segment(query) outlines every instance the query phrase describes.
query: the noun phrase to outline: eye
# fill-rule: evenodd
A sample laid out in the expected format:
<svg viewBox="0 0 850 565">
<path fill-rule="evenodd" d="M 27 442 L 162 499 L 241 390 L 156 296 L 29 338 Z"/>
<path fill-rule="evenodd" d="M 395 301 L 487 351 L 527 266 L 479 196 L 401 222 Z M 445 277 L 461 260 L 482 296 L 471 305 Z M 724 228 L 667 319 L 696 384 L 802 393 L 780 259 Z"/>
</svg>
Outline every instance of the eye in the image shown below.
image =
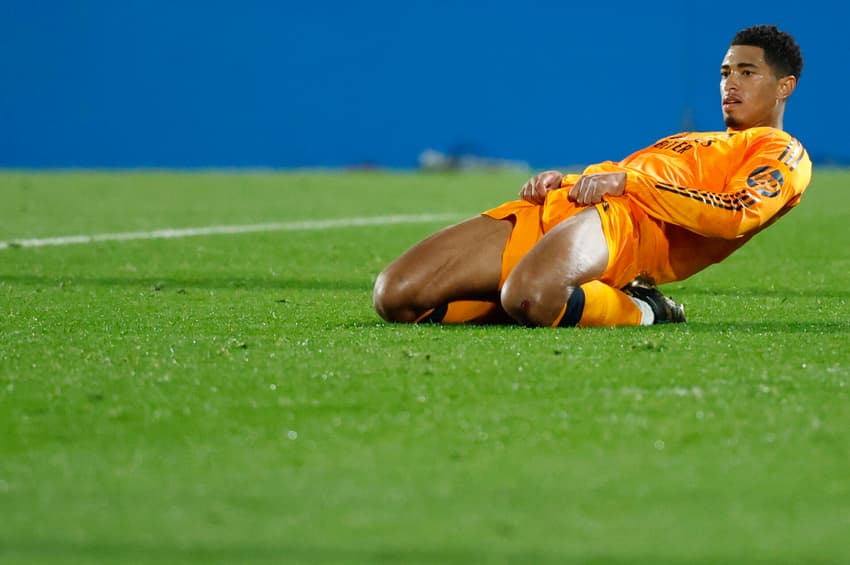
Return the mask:
<svg viewBox="0 0 850 565">
<path fill-rule="evenodd" d="M 721 69 L 720 74 L 722 78 L 727 78 L 729 74 L 729 71 L 727 70 L 722 70 Z"/>
<path fill-rule="evenodd" d="M 749 70 L 743 70 L 742 73 L 745 76 L 751 76 L 754 74 L 753 71 Z"/>
</svg>

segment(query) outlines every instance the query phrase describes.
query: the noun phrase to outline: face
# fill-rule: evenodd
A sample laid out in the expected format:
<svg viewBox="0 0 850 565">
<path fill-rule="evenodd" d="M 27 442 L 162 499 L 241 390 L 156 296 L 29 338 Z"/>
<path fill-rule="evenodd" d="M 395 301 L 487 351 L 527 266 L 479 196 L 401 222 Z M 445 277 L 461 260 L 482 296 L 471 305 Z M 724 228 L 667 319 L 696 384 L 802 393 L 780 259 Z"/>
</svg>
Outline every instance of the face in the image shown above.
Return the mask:
<svg viewBox="0 0 850 565">
<path fill-rule="evenodd" d="M 764 51 L 761 47 L 741 45 L 734 45 L 729 48 L 722 62 L 720 88 L 723 117 L 727 127 L 738 130 L 759 126 L 781 127 L 785 99 L 790 95 L 796 80 L 793 76 L 777 78 L 769 65 L 765 62 Z"/>
</svg>

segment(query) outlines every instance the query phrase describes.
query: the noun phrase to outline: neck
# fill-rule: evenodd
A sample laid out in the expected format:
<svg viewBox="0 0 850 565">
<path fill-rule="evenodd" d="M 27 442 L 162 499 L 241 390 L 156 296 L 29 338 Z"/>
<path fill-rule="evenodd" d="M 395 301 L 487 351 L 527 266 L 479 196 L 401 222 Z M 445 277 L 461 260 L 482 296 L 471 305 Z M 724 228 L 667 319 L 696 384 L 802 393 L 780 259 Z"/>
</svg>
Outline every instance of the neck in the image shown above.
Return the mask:
<svg viewBox="0 0 850 565">
<path fill-rule="evenodd" d="M 776 129 L 783 130 L 783 120 L 781 112 L 780 114 L 761 121 L 744 125 L 737 127 L 731 126 L 731 129 L 739 131 L 757 127 L 771 127 Z"/>
<path fill-rule="evenodd" d="M 783 119 L 782 114 L 780 111 L 777 116 L 772 116 L 771 119 L 765 121 L 765 123 L 759 125 L 765 127 L 772 127 L 783 131 Z"/>
<path fill-rule="evenodd" d="M 775 110 L 768 121 L 764 126 L 772 127 L 783 131 L 784 102 L 779 102 L 776 107 Z"/>
</svg>

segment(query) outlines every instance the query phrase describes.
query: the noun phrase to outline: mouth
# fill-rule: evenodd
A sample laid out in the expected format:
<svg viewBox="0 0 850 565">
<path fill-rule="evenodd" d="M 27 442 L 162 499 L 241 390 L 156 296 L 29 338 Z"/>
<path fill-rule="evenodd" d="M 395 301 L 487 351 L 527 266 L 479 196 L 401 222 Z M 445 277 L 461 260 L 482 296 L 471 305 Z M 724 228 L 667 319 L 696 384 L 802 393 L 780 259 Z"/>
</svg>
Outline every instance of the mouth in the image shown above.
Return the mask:
<svg viewBox="0 0 850 565">
<path fill-rule="evenodd" d="M 734 96 L 727 96 L 722 99 L 722 107 L 724 111 L 728 111 L 734 108 L 742 103 L 740 99 Z"/>
</svg>

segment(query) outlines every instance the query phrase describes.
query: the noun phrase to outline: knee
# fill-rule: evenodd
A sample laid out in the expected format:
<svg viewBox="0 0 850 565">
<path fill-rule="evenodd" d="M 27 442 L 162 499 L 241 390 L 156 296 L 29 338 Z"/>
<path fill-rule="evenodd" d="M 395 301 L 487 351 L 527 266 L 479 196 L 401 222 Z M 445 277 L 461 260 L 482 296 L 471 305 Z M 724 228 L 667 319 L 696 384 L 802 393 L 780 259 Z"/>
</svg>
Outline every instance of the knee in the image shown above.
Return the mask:
<svg viewBox="0 0 850 565">
<path fill-rule="evenodd" d="M 407 280 L 390 269 L 385 269 L 376 279 L 373 291 L 373 306 L 380 317 L 389 322 L 415 322 L 416 315 L 412 308 L 412 293 L 411 284 Z"/>
<path fill-rule="evenodd" d="M 533 280 L 519 276 L 515 277 L 511 275 L 506 281 L 502 289 L 500 296 L 502 307 L 510 316 L 523 325 L 534 326 L 551 326 L 558 317 L 566 302 L 563 296 L 563 289 L 550 289 Z"/>
<path fill-rule="evenodd" d="M 537 314 L 542 298 L 541 294 L 530 285 L 523 285 L 518 281 L 509 279 L 504 285 L 500 294 L 501 305 L 507 314 L 520 323 L 526 325 L 540 325 Z"/>
</svg>

